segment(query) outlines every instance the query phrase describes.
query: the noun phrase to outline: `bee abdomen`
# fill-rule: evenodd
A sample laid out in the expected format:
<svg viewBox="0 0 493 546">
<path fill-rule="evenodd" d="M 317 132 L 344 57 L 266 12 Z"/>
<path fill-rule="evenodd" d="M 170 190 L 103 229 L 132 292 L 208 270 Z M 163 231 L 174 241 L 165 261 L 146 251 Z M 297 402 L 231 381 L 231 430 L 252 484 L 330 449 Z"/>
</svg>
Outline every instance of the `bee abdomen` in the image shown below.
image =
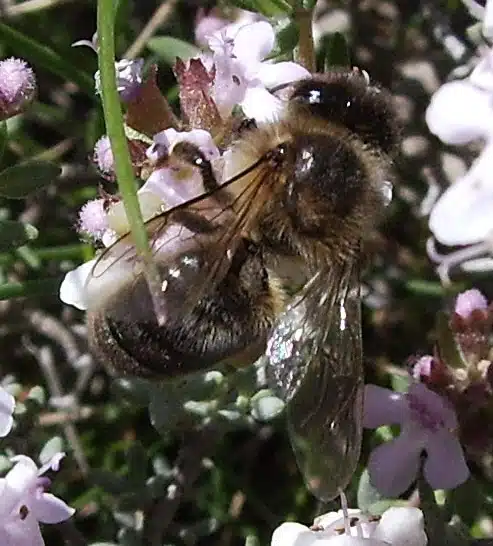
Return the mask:
<svg viewBox="0 0 493 546">
<path fill-rule="evenodd" d="M 88 323 L 92 348 L 97 358 L 120 374 L 127 374 L 150 378 L 173 378 L 213 367 L 220 362 L 248 354 L 252 361 L 263 352 L 267 337 L 277 312 L 277 295 L 266 270 L 260 253 L 247 251 L 241 258 L 241 264 L 234 261 L 230 271 L 211 294 L 203 298 L 186 316 L 170 317 L 164 327 L 159 326 L 152 312 L 152 304 L 146 281 L 142 276 L 136 279 L 133 284 L 106 304 L 103 310 L 88 315 Z"/>
</svg>

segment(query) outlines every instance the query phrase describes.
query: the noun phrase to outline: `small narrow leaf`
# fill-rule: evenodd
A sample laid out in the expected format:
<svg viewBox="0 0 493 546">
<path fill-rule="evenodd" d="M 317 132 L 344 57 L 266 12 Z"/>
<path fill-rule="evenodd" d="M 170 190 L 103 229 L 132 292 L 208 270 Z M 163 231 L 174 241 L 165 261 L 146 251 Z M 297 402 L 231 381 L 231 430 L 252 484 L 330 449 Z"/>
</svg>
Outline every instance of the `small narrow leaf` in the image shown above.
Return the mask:
<svg viewBox="0 0 493 546">
<path fill-rule="evenodd" d="M 21 246 L 32 240 L 37 238 L 38 234 L 38 230 L 34 226 L 20 222 L 5 220 L 0 220 L 0 252 L 8 251 Z"/>
<path fill-rule="evenodd" d="M 0 161 L 2 160 L 8 135 L 7 125 L 5 121 L 1 122 L 0 123 Z"/>
<path fill-rule="evenodd" d="M 21 199 L 55 181 L 61 173 L 60 167 L 52 163 L 34 160 L 29 160 L 25 162 L 6 169 L 0 172 L 0 196 L 16 199 Z"/>
<path fill-rule="evenodd" d="M 327 40 L 325 44 L 325 56 L 324 65 L 326 70 L 331 67 L 337 66 L 340 67 L 345 67 L 349 68 L 351 66 L 350 55 L 346 37 L 341 32 L 336 32 L 327 37 Z"/>
<path fill-rule="evenodd" d="M 185 41 L 169 36 L 157 36 L 150 39 L 147 44 L 148 48 L 156 54 L 161 60 L 173 66 L 177 57 L 185 60 L 199 55 L 200 51 L 197 47 Z"/>
<path fill-rule="evenodd" d="M 55 436 L 45 443 L 39 455 L 39 460 L 42 465 L 47 464 L 51 460 L 53 456 L 63 451 L 64 447 L 64 442 L 63 438 L 59 436 Z"/>
</svg>

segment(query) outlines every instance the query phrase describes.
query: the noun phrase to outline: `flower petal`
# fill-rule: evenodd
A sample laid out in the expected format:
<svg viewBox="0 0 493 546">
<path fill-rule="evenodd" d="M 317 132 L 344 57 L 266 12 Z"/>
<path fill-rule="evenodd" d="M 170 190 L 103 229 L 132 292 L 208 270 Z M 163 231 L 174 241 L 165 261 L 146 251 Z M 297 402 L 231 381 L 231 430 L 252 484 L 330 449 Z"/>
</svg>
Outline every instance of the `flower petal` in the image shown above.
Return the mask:
<svg viewBox="0 0 493 546">
<path fill-rule="evenodd" d="M 405 395 L 373 384 L 365 384 L 363 426 L 366 428 L 377 428 L 383 425 L 397 424 L 401 424 L 409 417 L 408 404 Z"/>
<path fill-rule="evenodd" d="M 36 519 L 43 523 L 50 524 L 59 523 L 71 517 L 75 512 L 75 510 L 69 506 L 62 500 L 50 493 L 43 493 L 38 497 L 33 497 L 29 507 Z"/>
<path fill-rule="evenodd" d="M 28 492 L 35 489 L 38 469 L 34 461 L 28 457 L 23 455 L 19 455 L 11 459 L 15 464 L 11 470 L 7 473 L 6 477 L 0 480 L 1 487 L 0 504 L 0 520 L 10 514 L 15 507 Z"/>
<path fill-rule="evenodd" d="M 469 272 L 484 272 L 493 270 L 493 258 L 486 257 L 488 258 L 481 258 L 473 259 L 463 262 L 460 266 L 462 270 Z"/>
<path fill-rule="evenodd" d="M 374 449 L 370 455 L 368 463 L 371 484 L 380 492 L 385 495 L 391 497 L 397 496 L 406 490 L 416 478 L 419 469 L 420 459 L 420 454 L 423 448 L 423 439 L 421 429 L 407 427 L 403 430 L 398 438 L 383 444 Z"/>
<path fill-rule="evenodd" d="M 426 112 L 426 122 L 430 131 L 447 144 L 457 145 L 464 144 L 480 138 L 487 138 L 493 135 L 493 111 L 490 94 L 475 87 L 465 79 L 444 84 L 433 96 Z"/>
<path fill-rule="evenodd" d="M 469 81 L 474 85 L 480 89 L 491 93 L 493 90 L 493 53 L 490 49 L 483 57 L 475 67 L 469 77 Z"/>
<path fill-rule="evenodd" d="M 292 62 L 269 63 L 265 62 L 259 66 L 256 76 L 266 88 L 271 88 L 282 85 L 287 84 L 310 77 L 310 72 L 299 64 Z"/>
<path fill-rule="evenodd" d="M 97 259 L 93 259 L 66 273 L 65 278 L 64 278 L 60 287 L 59 298 L 65 303 L 73 306 L 81 310 L 86 310 L 88 305 L 86 287 L 86 283 L 89 275 Z"/>
<path fill-rule="evenodd" d="M 444 427 L 449 430 L 455 430 L 458 426 L 456 413 L 448 400 L 430 389 L 423 383 L 412 383 L 409 388 L 407 393 L 412 418 L 426 428 Z"/>
<path fill-rule="evenodd" d="M 347 514 L 351 520 L 350 533 L 351 536 L 367 538 L 371 537 L 378 523 L 367 514 L 358 509 L 348 509 Z M 339 536 L 344 529 L 345 525 L 344 518 L 344 512 L 341 509 L 337 512 L 330 512 L 315 518 L 314 523 L 315 527 L 322 527 L 324 536 Z"/>
<path fill-rule="evenodd" d="M 392 507 L 385 511 L 380 520 L 374 533 L 372 538 L 377 538 L 389 544 L 393 544 L 401 546 L 426 546 L 428 541 L 424 529 L 424 519 L 423 514 L 420 509 L 409 507 Z"/>
<path fill-rule="evenodd" d="M 10 520 L 3 524 L 2 534 L 0 532 L 0 544 L 11 546 L 45 546 L 38 523 L 34 516 L 29 512 L 27 516 L 24 519 L 18 518 Z"/>
<path fill-rule="evenodd" d="M 190 200 L 199 195 L 204 191 L 202 180 L 200 173 L 193 171 L 190 176 L 185 179 L 180 177 L 180 172 L 176 171 L 169 167 L 165 167 L 154 171 L 139 191 L 139 194 L 149 193 L 159 197 L 164 203 L 165 208 L 171 208 Z"/>
<path fill-rule="evenodd" d="M 239 29 L 234 39 L 233 55 L 237 57 L 243 64 L 252 65 L 258 63 L 268 55 L 274 47 L 275 39 L 275 34 L 272 26 L 268 23 L 264 21 L 254 23 L 245 25 Z"/>
<path fill-rule="evenodd" d="M 271 546 L 311 546 L 315 541 L 314 532 L 307 527 L 297 522 L 285 522 L 275 529 L 271 539 Z"/>
<path fill-rule="evenodd" d="M 441 243 L 449 246 L 474 244 L 486 240 L 493 229 L 493 218 L 491 214 L 493 207 L 493 179 L 491 175 L 493 168 L 493 144 L 486 146 L 467 174 L 449 187 L 438 200 L 432 210 L 429 220 L 429 226 L 436 239 Z"/>
<path fill-rule="evenodd" d="M 4 389 L 0 387 L 0 437 L 5 437 L 10 431 L 12 427 L 13 423 L 13 419 L 12 415 L 15 407 L 15 400 L 13 396 Z"/>
<path fill-rule="evenodd" d="M 258 122 L 264 122 L 273 121 L 278 118 L 284 107 L 284 103 L 262 87 L 250 87 L 246 90 L 244 99 L 240 104 L 246 117 L 253 118 Z"/>
<path fill-rule="evenodd" d="M 55 472 L 59 471 L 60 466 L 60 462 L 65 458 L 66 454 L 65 452 L 57 452 L 44 464 L 39 468 L 38 472 L 38 476 L 41 476 L 49 470 L 55 471 Z"/>
<path fill-rule="evenodd" d="M 493 0 L 487 0 L 484 13 L 483 20 L 483 33 L 485 37 L 489 38 L 493 37 Z"/>
<path fill-rule="evenodd" d="M 433 489 L 453 489 L 467 480 L 470 473 L 466 463 L 462 447 L 456 435 L 448 430 L 443 429 L 435 432 L 430 438 L 426 447 L 427 457 L 424 467 L 424 474 L 426 479 Z"/>
</svg>

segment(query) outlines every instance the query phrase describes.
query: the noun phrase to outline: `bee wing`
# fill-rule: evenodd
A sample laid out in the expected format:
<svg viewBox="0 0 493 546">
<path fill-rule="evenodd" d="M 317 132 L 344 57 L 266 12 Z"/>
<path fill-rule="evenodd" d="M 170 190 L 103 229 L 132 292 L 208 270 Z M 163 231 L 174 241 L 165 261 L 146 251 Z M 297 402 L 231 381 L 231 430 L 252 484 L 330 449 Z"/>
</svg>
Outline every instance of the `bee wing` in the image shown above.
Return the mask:
<svg viewBox="0 0 493 546">
<path fill-rule="evenodd" d="M 275 183 L 276 178 L 265 157 L 215 189 L 177 206 L 163 213 L 146 223 L 151 248 L 160 272 L 163 292 L 169 288 L 164 295 L 168 309 L 175 315 L 186 312 L 201 298 L 212 291 L 228 270 L 240 241 L 253 223 L 259 211 L 271 193 L 270 187 Z M 86 287 L 89 301 L 98 302 L 101 296 L 108 297 L 108 290 L 114 291 L 133 277 L 137 279 L 143 272 L 133 244 L 131 234 L 126 234 L 104 251 L 94 266 Z"/>
<path fill-rule="evenodd" d="M 267 372 L 270 385 L 287 403 L 288 424 L 292 443 L 300 469 L 310 490 L 321 500 L 327 501 L 335 497 L 347 486 L 359 459 L 362 429 L 363 383 L 359 273 L 357 263 L 348 263 L 318 273 L 305 287 L 300 295 L 286 310 L 275 327 L 268 343 L 267 356 Z"/>
</svg>

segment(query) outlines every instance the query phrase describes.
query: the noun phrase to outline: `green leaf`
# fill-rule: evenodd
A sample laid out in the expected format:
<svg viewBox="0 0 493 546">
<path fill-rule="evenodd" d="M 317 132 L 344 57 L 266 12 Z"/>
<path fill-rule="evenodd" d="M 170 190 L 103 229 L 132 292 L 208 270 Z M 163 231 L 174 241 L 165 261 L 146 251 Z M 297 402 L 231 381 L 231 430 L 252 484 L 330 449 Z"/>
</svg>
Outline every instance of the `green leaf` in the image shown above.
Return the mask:
<svg viewBox="0 0 493 546">
<path fill-rule="evenodd" d="M 34 160 L 27 161 L 6 169 L 0 172 L 0 196 L 7 197 L 13 199 L 22 199 L 26 197 L 31 193 L 36 191 L 53 182 L 57 179 L 61 172 L 61 168 L 52 163 Z"/>
<path fill-rule="evenodd" d="M 0 22 L 0 40 L 5 41 L 13 51 L 22 52 L 22 57 L 35 66 L 42 66 L 48 71 L 59 76 L 64 80 L 70 80 L 77 84 L 82 90 L 90 96 L 95 97 L 93 76 L 77 68 L 74 62 L 67 58 L 67 54 L 61 55 L 43 44 L 37 42 L 5 24 Z"/>
<path fill-rule="evenodd" d="M 160 57 L 160 59 L 170 65 L 174 65 L 177 57 L 185 60 L 198 55 L 201 51 L 195 46 L 182 40 L 169 36 L 155 36 L 148 41 L 147 46 L 153 52 Z"/>
<path fill-rule="evenodd" d="M 276 38 L 276 49 L 275 53 L 278 55 L 282 55 L 288 53 L 292 54 L 293 50 L 297 47 L 299 39 L 299 28 L 296 22 L 284 17 L 276 26 L 275 24 Z"/>
<path fill-rule="evenodd" d="M 236 5 L 238 7 L 246 10 L 260 13 L 268 17 L 274 17 L 293 13 L 292 12 L 292 8 L 290 4 L 287 0 L 233 0 L 232 4 Z"/>
<path fill-rule="evenodd" d="M 101 488 L 106 493 L 117 495 L 124 493 L 127 489 L 127 484 L 125 479 L 113 472 L 99 469 L 92 469 L 89 478 L 92 484 Z"/>
<path fill-rule="evenodd" d="M 147 474 L 147 468 L 148 464 L 147 455 L 144 448 L 140 442 L 136 441 L 127 451 L 127 458 L 129 470 L 128 473 L 128 479 L 132 486 L 136 489 L 144 486 Z"/>
<path fill-rule="evenodd" d="M 343 33 L 337 32 L 324 38 L 324 45 L 325 57 L 323 66 L 327 70 L 334 66 L 343 67 L 350 67 L 351 65 L 349 49 L 346 37 Z"/>
<path fill-rule="evenodd" d="M 0 300 L 4 300 L 18 297 L 49 296 L 58 294 L 61 281 L 61 278 L 48 278 L 50 279 L 45 279 L 21 282 L 16 283 L 16 282 L 0 284 Z"/>
<path fill-rule="evenodd" d="M 42 465 L 47 464 L 55 454 L 62 452 L 64 448 L 64 442 L 63 438 L 59 436 L 55 436 L 48 441 L 43 447 L 39 455 L 39 460 Z"/>
<path fill-rule="evenodd" d="M 277 397 L 268 389 L 262 389 L 251 398 L 251 413 L 253 418 L 258 421 L 267 422 L 276 418 L 283 412 L 285 405 L 283 401 Z"/>
<path fill-rule="evenodd" d="M 358 508 L 364 511 L 370 511 L 370 507 L 383 500 L 385 498 L 378 491 L 371 483 L 369 473 L 367 469 L 362 472 L 358 486 L 357 497 L 357 502 Z"/>
<path fill-rule="evenodd" d="M 439 312 L 436 320 L 437 342 L 441 359 L 445 362 L 448 367 L 455 369 L 467 369 L 467 363 L 458 343 L 449 325 L 449 318 L 447 314 L 443 312 Z"/>
<path fill-rule="evenodd" d="M 155 385 L 150 390 L 149 414 L 151 423 L 161 435 L 176 428 L 184 415 L 183 402 L 183 398 L 173 388 L 168 385 Z"/>
<path fill-rule="evenodd" d="M 4 252 L 21 246 L 32 240 L 37 238 L 38 234 L 38 230 L 34 226 L 20 222 L 5 220 L 0 220 L 0 251 Z"/>
</svg>

